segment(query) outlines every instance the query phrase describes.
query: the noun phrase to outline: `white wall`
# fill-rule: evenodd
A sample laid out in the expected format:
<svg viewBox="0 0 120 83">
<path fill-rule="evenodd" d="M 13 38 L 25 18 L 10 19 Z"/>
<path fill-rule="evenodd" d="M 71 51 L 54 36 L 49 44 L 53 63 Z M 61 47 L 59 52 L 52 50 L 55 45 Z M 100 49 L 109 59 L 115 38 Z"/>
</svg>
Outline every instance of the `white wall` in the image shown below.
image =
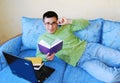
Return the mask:
<svg viewBox="0 0 120 83">
<path fill-rule="evenodd" d="M 41 18 L 43 13 L 47 11 L 48 10 L 53 10 L 57 12 L 60 17 L 64 16 L 68 18 L 81 18 L 90 19 L 101 18 L 113 20 L 118 21 L 120 21 L 120 4 L 119 6 L 120 0 L 0 0 L 0 43 L 1 43 L 6 40 L 16 35 L 17 34 L 21 33 L 21 29 L 22 27 L 21 22 L 21 18 L 22 16 L 33 17 Z"/>
</svg>

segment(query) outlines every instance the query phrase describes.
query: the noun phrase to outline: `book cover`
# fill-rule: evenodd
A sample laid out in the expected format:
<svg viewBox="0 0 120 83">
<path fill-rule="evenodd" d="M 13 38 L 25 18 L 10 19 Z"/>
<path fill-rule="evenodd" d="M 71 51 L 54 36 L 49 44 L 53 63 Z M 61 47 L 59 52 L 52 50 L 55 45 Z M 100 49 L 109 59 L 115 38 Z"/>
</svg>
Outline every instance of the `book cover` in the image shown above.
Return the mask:
<svg viewBox="0 0 120 83">
<path fill-rule="evenodd" d="M 40 41 L 38 45 L 40 51 L 44 54 L 51 53 L 49 54 L 55 53 L 61 50 L 63 45 L 63 41 L 58 39 L 54 41 L 51 46 L 45 41 L 43 40 Z"/>
<path fill-rule="evenodd" d="M 33 66 L 37 66 L 42 64 L 42 58 L 38 57 L 27 57 L 24 59 L 30 60 L 32 62 Z"/>
<path fill-rule="evenodd" d="M 38 57 L 27 57 L 24 59 L 30 60 L 32 63 L 35 70 L 39 70 L 43 65 L 42 60 L 42 58 Z"/>
</svg>

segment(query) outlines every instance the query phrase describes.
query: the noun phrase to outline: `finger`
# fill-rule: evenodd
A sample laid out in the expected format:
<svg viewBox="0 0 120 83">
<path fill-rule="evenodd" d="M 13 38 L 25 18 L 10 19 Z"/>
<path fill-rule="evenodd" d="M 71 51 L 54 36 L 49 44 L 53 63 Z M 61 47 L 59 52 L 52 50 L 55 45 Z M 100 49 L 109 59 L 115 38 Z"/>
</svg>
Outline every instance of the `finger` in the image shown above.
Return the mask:
<svg viewBox="0 0 120 83">
<path fill-rule="evenodd" d="M 49 56 L 46 58 L 49 60 L 53 60 L 53 57 Z"/>
<path fill-rule="evenodd" d="M 54 56 L 56 54 L 54 53 L 53 52 L 51 56 Z"/>
<path fill-rule="evenodd" d="M 58 24 L 61 25 L 63 24 L 64 20 L 64 18 L 60 18 L 58 21 Z"/>
<path fill-rule="evenodd" d="M 50 54 L 51 53 L 47 53 L 46 56 L 49 56 Z"/>
</svg>

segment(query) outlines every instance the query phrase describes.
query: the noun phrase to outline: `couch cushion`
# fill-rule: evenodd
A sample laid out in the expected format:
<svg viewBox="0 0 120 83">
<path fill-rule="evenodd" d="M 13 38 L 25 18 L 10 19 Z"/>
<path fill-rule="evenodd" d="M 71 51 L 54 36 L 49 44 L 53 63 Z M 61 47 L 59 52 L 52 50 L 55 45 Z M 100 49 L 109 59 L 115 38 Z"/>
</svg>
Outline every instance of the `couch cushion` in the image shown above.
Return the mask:
<svg viewBox="0 0 120 83">
<path fill-rule="evenodd" d="M 13 38 L 9 40 L 0 47 L 0 70 L 2 70 L 7 64 L 3 54 L 2 51 L 15 55 L 18 55 L 20 52 L 20 48 L 22 44 L 21 43 L 21 36 L 20 36 Z"/>
<path fill-rule="evenodd" d="M 19 54 L 19 56 L 23 58 L 28 57 L 35 57 L 36 53 L 36 50 L 34 49 L 24 49 L 26 50 L 22 50 Z"/>
<path fill-rule="evenodd" d="M 45 31 L 45 25 L 44 27 L 42 19 L 36 18 L 34 18 L 22 17 L 22 39 L 23 45 L 27 47 L 32 49 L 36 49 L 37 40 L 39 36 L 43 34 Z"/>
<path fill-rule="evenodd" d="M 110 21 L 106 20 L 104 23 L 103 28 L 103 33 L 102 40 L 102 44 L 104 44 L 104 45 L 115 49 L 120 50 L 120 22 Z"/>
<path fill-rule="evenodd" d="M 51 67 L 55 69 L 55 73 L 54 71 L 53 73 L 48 79 L 43 82 L 45 83 L 66 83 L 64 82 L 63 81 L 64 73 L 66 69 L 66 63 L 62 60 L 56 57 L 55 56 L 54 60 L 45 62 L 45 65 Z M 69 82 L 68 81 L 68 83 L 69 83 Z"/>
<path fill-rule="evenodd" d="M 101 18 L 97 18 L 99 19 L 91 20 L 90 19 L 90 24 L 86 29 L 75 32 L 75 35 L 81 39 L 81 40 L 85 40 L 89 42 L 101 42 L 100 39 L 101 39 L 101 35 L 102 27 L 103 19 Z"/>
<path fill-rule="evenodd" d="M 18 77 L 18 76 L 13 74 L 10 69 L 8 65 L 7 67 L 6 67 L 1 71 L 0 72 L 0 82 L 3 83 L 12 83 L 10 82 L 15 83 L 30 83 L 30 82 L 22 78 Z"/>
</svg>

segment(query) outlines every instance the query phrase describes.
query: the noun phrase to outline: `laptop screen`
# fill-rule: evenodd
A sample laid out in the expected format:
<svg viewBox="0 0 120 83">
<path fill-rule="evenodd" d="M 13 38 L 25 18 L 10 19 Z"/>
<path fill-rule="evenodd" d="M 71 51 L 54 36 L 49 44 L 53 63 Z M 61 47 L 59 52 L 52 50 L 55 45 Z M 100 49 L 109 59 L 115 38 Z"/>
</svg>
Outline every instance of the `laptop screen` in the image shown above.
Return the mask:
<svg viewBox="0 0 120 83">
<path fill-rule="evenodd" d="M 3 52 L 3 53 L 8 64 L 12 72 L 13 73 L 20 77 L 21 77 L 34 83 L 37 83 L 38 80 L 35 73 L 33 66 L 31 61 L 24 59 L 14 55 L 9 54 L 5 52 Z"/>
</svg>

